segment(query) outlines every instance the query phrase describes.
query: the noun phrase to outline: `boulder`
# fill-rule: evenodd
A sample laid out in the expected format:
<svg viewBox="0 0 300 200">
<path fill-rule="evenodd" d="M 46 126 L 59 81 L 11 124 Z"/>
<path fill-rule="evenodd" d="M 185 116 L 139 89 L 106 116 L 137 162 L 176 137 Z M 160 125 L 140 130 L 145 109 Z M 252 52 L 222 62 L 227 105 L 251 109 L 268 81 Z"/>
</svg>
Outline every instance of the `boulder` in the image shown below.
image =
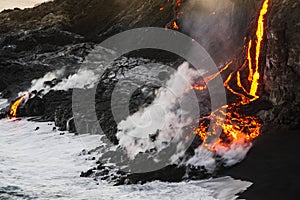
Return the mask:
<svg viewBox="0 0 300 200">
<path fill-rule="evenodd" d="M 26 103 L 24 107 L 25 111 L 25 116 L 29 117 L 36 116 L 40 116 L 44 114 L 45 110 L 45 106 L 44 102 L 41 97 L 36 96 L 34 97 L 29 99 Z"/>
</svg>

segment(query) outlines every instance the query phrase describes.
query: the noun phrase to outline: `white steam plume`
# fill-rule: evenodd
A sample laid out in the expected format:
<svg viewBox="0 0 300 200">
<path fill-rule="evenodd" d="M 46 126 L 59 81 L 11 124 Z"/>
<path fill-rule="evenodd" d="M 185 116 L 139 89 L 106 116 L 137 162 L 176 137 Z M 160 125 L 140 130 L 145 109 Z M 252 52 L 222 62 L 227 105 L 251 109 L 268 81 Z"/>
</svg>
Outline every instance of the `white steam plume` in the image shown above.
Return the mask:
<svg viewBox="0 0 300 200">
<path fill-rule="evenodd" d="M 118 125 L 118 131 L 117 136 L 119 140 L 119 144 L 127 150 L 129 157 L 134 158 L 139 152 L 145 152 L 154 148 L 160 151 L 166 147 L 170 141 L 180 141 L 183 133 L 183 127 L 184 127 L 192 123 L 192 120 L 178 104 L 185 98 L 186 91 L 196 78 L 200 76 L 200 72 L 189 67 L 188 63 L 183 63 L 178 69 L 176 73 L 171 76 L 170 80 L 166 82 L 166 87 L 163 87 L 158 90 L 157 96 L 151 105 L 143 109 L 128 117 L 125 121 L 121 121 Z M 155 141 L 150 140 L 150 135 L 154 135 L 157 134 Z"/>
<path fill-rule="evenodd" d="M 45 87 L 44 82 L 48 81 L 52 81 L 53 79 L 57 79 L 62 78 L 66 70 L 64 69 L 66 68 L 61 68 L 63 69 L 54 70 L 56 71 L 46 73 L 42 78 L 32 80 L 31 82 L 31 86 L 28 90 L 29 92 L 34 91 L 34 90 L 39 91 L 43 89 L 48 89 L 46 88 Z M 19 95 L 20 96 L 26 92 L 20 92 Z"/>
</svg>

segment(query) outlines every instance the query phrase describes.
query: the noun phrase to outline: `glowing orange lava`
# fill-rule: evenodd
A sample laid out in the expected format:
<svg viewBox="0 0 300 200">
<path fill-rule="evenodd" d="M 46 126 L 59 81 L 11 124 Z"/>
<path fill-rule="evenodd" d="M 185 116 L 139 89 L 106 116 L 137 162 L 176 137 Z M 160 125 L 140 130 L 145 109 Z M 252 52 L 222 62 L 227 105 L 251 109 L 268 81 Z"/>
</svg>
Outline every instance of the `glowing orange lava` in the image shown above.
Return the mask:
<svg viewBox="0 0 300 200">
<path fill-rule="evenodd" d="M 228 68 L 232 63 L 232 61 L 231 61 L 222 68 L 216 73 L 206 77 L 202 80 L 192 86 L 191 89 L 193 89 L 199 91 L 203 91 L 207 89 L 207 85 L 210 81 L 214 79 L 224 71 L 228 69 Z"/>
<path fill-rule="evenodd" d="M 237 70 L 230 73 L 224 83 L 225 88 L 233 94 L 237 96 L 240 99 L 238 101 L 229 105 L 225 105 L 221 108 L 212 112 L 209 116 L 201 118 L 197 129 L 192 133 L 199 135 L 203 143 L 203 145 L 213 151 L 216 151 L 220 147 L 230 148 L 231 144 L 249 143 L 260 135 L 262 126 L 257 117 L 244 115 L 240 113 L 240 107 L 256 100 L 259 98 L 258 92 L 260 77 L 260 61 L 261 51 L 265 28 L 265 15 L 267 14 L 269 6 L 269 0 L 265 0 L 260 11 L 257 24 L 255 47 L 255 57 L 253 60 L 251 50 L 254 46 L 254 41 L 250 40 L 247 47 L 246 62 Z M 207 89 L 207 83 L 212 80 L 229 67 L 234 62 L 230 62 L 217 73 L 204 78 L 204 81 L 201 81 L 193 86 L 192 89 L 202 91 Z M 241 77 L 241 72 L 248 63 L 248 76 L 246 81 L 248 81 L 248 87 L 245 87 Z M 221 132 L 221 136 L 211 141 L 218 132 Z M 235 89 L 231 86 L 234 82 L 236 86 Z M 255 60 L 255 69 L 252 61 Z M 211 126 L 209 122 L 213 122 Z"/>
<path fill-rule="evenodd" d="M 258 88 L 259 83 L 258 82 L 260 77 L 259 70 L 259 61 L 261 53 L 261 44 L 263 40 L 265 26 L 264 19 L 265 16 L 268 11 L 269 4 L 269 0 L 265 0 L 263 4 L 262 8 L 260 11 L 260 13 L 257 26 L 256 37 L 256 45 L 255 64 L 255 69 L 251 86 L 250 93 L 253 97 L 258 98 L 256 95 Z"/>
<path fill-rule="evenodd" d="M 179 28 L 179 27 L 176 22 L 175 20 L 173 23 L 173 29 L 178 30 Z"/>
<path fill-rule="evenodd" d="M 11 105 L 10 112 L 10 116 L 15 117 L 17 117 L 17 112 L 18 108 L 20 105 L 24 100 L 29 98 L 29 94 L 27 94 L 29 93 L 25 94 L 18 99 Z"/>
<path fill-rule="evenodd" d="M 176 30 L 179 30 L 180 27 L 179 26 L 177 22 L 177 21 L 179 18 L 179 16 L 183 14 L 183 10 L 182 12 L 181 7 L 182 1 L 180 0 L 176 0 L 175 5 L 174 12 L 174 16 L 171 22 L 166 25 L 167 30 L 169 28 Z M 167 1 L 170 2 L 170 0 Z"/>
</svg>

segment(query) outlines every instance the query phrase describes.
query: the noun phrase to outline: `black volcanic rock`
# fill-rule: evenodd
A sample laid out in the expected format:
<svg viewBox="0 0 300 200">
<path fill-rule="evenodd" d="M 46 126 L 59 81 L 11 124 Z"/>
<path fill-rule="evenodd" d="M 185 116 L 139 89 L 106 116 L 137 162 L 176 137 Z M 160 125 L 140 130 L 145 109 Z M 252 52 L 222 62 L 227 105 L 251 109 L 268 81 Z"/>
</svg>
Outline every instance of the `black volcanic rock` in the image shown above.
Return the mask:
<svg viewBox="0 0 300 200">
<path fill-rule="evenodd" d="M 26 91 L 31 85 L 32 80 L 43 77 L 46 73 L 60 70 L 64 72 L 61 74 L 62 78 L 76 72 L 91 46 L 89 43 L 82 43 L 81 38 L 77 35 L 62 31 L 52 31 L 52 29 L 47 30 L 33 31 L 26 32 L 22 31 L 15 34 L 13 33 L 0 35 L 0 55 L 0 69 L 2 73 L 0 75 L 0 80 L 6 83 L 6 97 L 16 97 L 16 94 L 21 91 Z M 9 92 L 12 96 L 8 96 Z"/>
<path fill-rule="evenodd" d="M 155 69 L 151 65 L 151 60 L 138 58 L 132 58 L 122 57 L 114 62 L 112 66 L 103 74 L 100 80 L 97 88 L 96 99 L 96 112 L 102 129 L 106 135 L 115 145 L 119 142 L 115 136 L 117 129 L 117 124 L 120 120 L 124 120 L 128 117 L 122 109 L 126 107 L 128 103 L 126 96 L 128 94 L 130 94 L 130 88 L 136 84 L 141 86 L 132 93 L 129 102 L 129 114 L 132 114 L 137 111 L 142 107 L 149 105 L 155 97 L 155 90 L 161 87 L 161 83 L 156 80 L 157 73 L 153 72 L 153 74 L 147 74 L 149 81 L 151 77 L 156 84 L 150 83 L 143 83 L 143 77 L 145 77 L 145 72 L 150 73 L 141 66 L 144 66 L 149 69 Z M 126 80 L 135 79 L 132 84 L 129 82 L 129 85 L 122 85 L 122 87 L 118 86 L 117 90 L 115 88 L 117 83 Z M 119 116 L 119 121 L 115 121 L 112 110 L 112 106 L 113 106 L 120 110 L 115 111 Z M 156 64 L 155 68 L 162 70 L 168 69 L 162 64 Z M 112 100 L 112 95 L 114 91 L 118 92 L 118 99 Z"/>
<path fill-rule="evenodd" d="M 29 99 L 26 103 L 24 107 L 26 114 L 24 115 L 30 117 L 35 116 L 39 116 L 43 115 L 45 110 L 45 106 L 43 101 L 41 97 L 36 96 L 34 97 Z"/>
<path fill-rule="evenodd" d="M 71 108 L 72 102 L 72 90 L 64 91 L 56 91 L 52 90 L 42 97 L 45 104 L 45 112 L 42 118 L 45 120 L 54 121 L 58 120 L 56 119 L 58 118 L 62 118 L 56 116 L 57 112 L 61 113 L 60 112 L 59 110 L 63 107 L 63 108 L 67 109 Z M 69 112 L 69 116 L 65 116 L 62 120 L 65 121 L 72 117 L 72 112 Z M 56 122 L 61 125 L 66 123 L 60 122 Z"/>
<path fill-rule="evenodd" d="M 213 176 L 209 173 L 203 168 L 197 168 L 190 166 L 179 166 L 174 164 L 166 166 L 158 170 L 150 172 L 140 173 L 129 173 L 117 170 L 98 162 L 98 166 L 81 173 L 80 177 L 92 177 L 96 180 L 100 179 L 105 180 L 115 185 L 134 184 L 144 184 L 148 182 L 156 181 L 156 180 L 168 182 L 180 182 L 184 180 L 194 180 L 205 179 Z"/>
<path fill-rule="evenodd" d="M 281 124 L 288 125 L 292 127 L 300 127 L 300 66 L 300 62 L 299 58 L 300 52 L 300 45 L 299 41 L 300 35 L 300 25 L 299 27 L 300 20 L 299 16 L 300 10 L 300 2 L 297 0 L 282 1 L 276 0 L 271 1 L 272 6 L 267 18 L 267 41 L 265 46 L 266 56 L 266 66 L 264 70 L 264 89 L 266 98 L 273 104 L 273 108 L 268 111 L 264 111 L 260 113 L 260 117 L 268 124 Z"/>
<path fill-rule="evenodd" d="M 4 91 L 7 87 L 7 84 L 2 80 L 0 80 L 0 92 Z"/>
</svg>

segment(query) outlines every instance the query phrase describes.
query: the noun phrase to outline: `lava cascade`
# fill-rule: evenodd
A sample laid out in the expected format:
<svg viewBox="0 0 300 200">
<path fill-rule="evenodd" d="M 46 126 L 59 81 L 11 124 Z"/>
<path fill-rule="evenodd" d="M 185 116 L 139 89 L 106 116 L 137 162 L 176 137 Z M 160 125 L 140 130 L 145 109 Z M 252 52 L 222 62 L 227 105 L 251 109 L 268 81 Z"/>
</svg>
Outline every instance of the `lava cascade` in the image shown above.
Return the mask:
<svg viewBox="0 0 300 200">
<path fill-rule="evenodd" d="M 238 97 L 238 101 L 224 106 L 219 109 L 214 111 L 208 116 L 200 118 L 198 126 L 193 133 L 199 135 L 204 145 L 211 150 L 218 152 L 218 149 L 230 148 L 234 144 L 249 144 L 260 135 L 262 125 L 257 117 L 241 114 L 240 107 L 248 104 L 260 98 L 258 91 L 259 90 L 261 74 L 260 60 L 262 48 L 262 44 L 265 32 L 265 15 L 267 14 L 269 7 L 269 0 L 265 0 L 263 3 L 259 13 L 255 40 L 251 39 L 248 42 L 246 58 L 244 64 L 235 71 L 230 73 L 224 83 L 225 88 L 233 94 Z M 229 66 L 233 64 L 233 61 L 231 61 L 221 69 L 218 73 L 208 76 L 198 83 L 195 84 L 191 89 L 199 91 L 203 91 L 207 89 L 207 83 L 212 80 L 218 75 L 229 68 Z M 244 86 L 245 80 L 241 80 L 241 73 L 247 64 L 248 66 L 247 88 Z M 221 130 L 221 136 L 217 137 L 219 130 Z M 209 120 L 213 122 L 210 128 Z M 231 85 L 235 84 L 235 90 Z M 255 54 L 252 52 L 255 48 Z"/>
</svg>

